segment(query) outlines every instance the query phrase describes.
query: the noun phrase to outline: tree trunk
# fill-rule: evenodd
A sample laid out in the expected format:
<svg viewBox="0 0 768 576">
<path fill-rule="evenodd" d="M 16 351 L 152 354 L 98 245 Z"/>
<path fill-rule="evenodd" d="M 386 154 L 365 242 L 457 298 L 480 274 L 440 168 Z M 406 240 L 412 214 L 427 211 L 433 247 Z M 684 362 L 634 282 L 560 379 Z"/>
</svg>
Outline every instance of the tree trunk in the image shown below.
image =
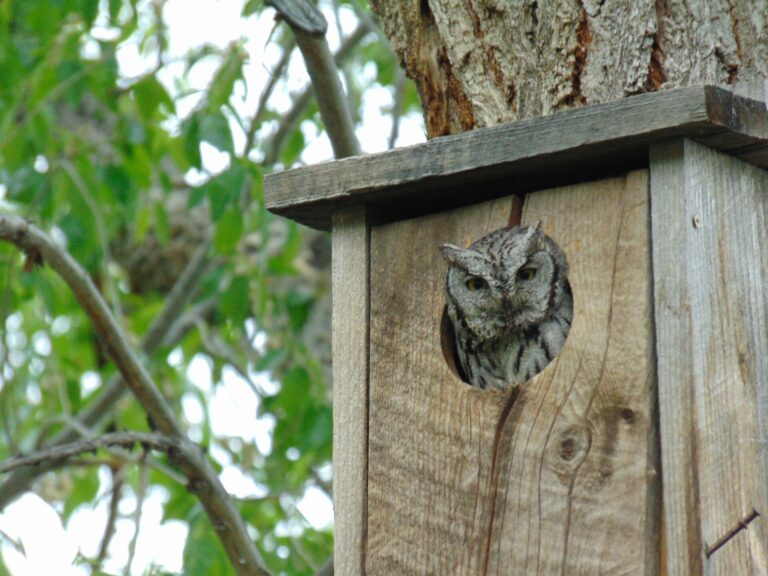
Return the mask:
<svg viewBox="0 0 768 576">
<path fill-rule="evenodd" d="M 606 102 L 634 94 L 696 84 L 741 84 L 768 77 L 768 0 L 401 0 L 370 0 L 409 76 L 415 80 L 421 97 L 429 138 L 542 115 L 578 106 Z"/>
</svg>

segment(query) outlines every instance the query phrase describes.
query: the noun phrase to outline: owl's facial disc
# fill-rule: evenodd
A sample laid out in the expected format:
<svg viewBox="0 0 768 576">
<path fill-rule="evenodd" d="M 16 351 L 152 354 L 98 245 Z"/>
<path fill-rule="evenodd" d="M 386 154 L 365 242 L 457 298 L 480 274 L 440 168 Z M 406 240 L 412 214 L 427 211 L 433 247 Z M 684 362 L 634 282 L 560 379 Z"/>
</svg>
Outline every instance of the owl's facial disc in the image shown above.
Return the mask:
<svg viewBox="0 0 768 576">
<path fill-rule="evenodd" d="M 538 323 L 547 315 L 554 264 L 550 256 L 542 251 L 538 251 L 528 257 L 522 264 L 512 265 L 507 273 L 507 281 L 503 287 L 502 302 L 501 309 L 505 312 L 507 325 L 515 329 L 525 329 L 530 326 Z"/>
</svg>

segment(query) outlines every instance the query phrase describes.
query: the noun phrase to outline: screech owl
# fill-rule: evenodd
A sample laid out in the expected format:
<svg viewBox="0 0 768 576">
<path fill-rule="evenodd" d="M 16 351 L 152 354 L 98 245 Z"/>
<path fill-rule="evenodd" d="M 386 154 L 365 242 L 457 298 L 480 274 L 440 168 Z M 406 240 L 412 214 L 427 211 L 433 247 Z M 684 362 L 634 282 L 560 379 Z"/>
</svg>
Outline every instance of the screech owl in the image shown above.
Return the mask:
<svg viewBox="0 0 768 576">
<path fill-rule="evenodd" d="M 449 265 L 445 288 L 448 314 L 454 329 L 457 356 L 464 376 L 469 384 L 481 388 L 508 388 L 526 382 L 545 367 L 562 348 L 569 330 L 573 314 L 573 298 L 567 281 L 568 267 L 566 257 L 557 244 L 542 232 L 539 223 L 533 226 L 516 226 L 499 229 L 481 238 L 465 249 L 448 244 L 441 245 L 440 249 Z"/>
</svg>

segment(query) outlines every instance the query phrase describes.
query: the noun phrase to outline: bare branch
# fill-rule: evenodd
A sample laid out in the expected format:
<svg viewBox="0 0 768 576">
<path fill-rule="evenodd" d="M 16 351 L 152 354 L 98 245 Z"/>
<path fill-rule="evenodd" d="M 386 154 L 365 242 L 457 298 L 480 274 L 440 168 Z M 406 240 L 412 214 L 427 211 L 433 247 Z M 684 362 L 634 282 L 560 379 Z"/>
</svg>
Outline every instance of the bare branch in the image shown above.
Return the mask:
<svg viewBox="0 0 768 576">
<path fill-rule="evenodd" d="M 0 239 L 13 243 L 23 251 L 31 264 L 48 263 L 70 287 L 78 301 L 90 318 L 105 347 L 120 371 L 123 379 L 147 414 L 155 428 L 167 436 L 165 441 L 175 443 L 175 450 L 168 455 L 175 460 L 188 480 L 188 490 L 197 495 L 238 574 L 247 575 L 268 575 L 254 543 L 249 538 L 242 519 L 212 466 L 195 445 L 187 439 L 182 428 L 142 364 L 137 359 L 126 338 L 90 278 L 68 253 L 37 227 L 14 215 L 0 215 Z"/>
<path fill-rule="evenodd" d="M 310 83 L 295 99 L 289 111 L 283 115 L 278 128 L 268 142 L 263 163 L 267 165 L 274 165 L 278 158 L 284 142 L 287 137 L 296 127 L 297 123 L 309 104 L 314 94 Z M 367 23 L 361 21 L 357 27 L 342 43 L 334 57 L 334 61 L 337 68 L 341 66 L 351 55 L 354 49 L 371 31 Z"/>
<path fill-rule="evenodd" d="M 193 328 L 200 322 L 207 318 L 213 313 L 218 302 L 218 298 L 214 296 L 206 300 L 193 306 L 182 316 L 175 321 L 169 329 L 163 342 L 166 346 L 178 342 Z"/>
<path fill-rule="evenodd" d="M 96 566 L 100 567 L 106 558 L 109 546 L 115 533 L 116 526 L 124 479 L 119 469 L 111 468 L 112 486 L 108 516 L 105 526 L 96 560 Z"/>
<path fill-rule="evenodd" d="M 39 450 L 25 456 L 17 456 L 0 463 L 0 474 L 9 472 L 16 469 L 27 466 L 36 466 L 48 462 L 57 463 L 69 458 L 102 449 L 116 447 L 130 448 L 139 445 L 158 450 L 167 453 L 173 450 L 180 452 L 184 449 L 179 441 L 158 433 L 132 432 L 118 432 L 106 434 L 97 438 L 90 438 L 67 444 Z"/>
<path fill-rule="evenodd" d="M 294 12 L 311 13 L 316 19 L 317 15 L 325 21 L 320 12 L 306 0 L 295 0 L 291 3 L 280 0 L 269 0 L 268 4 L 274 6 L 292 28 L 299 48 L 304 59 L 324 124 L 333 148 L 335 157 L 340 158 L 360 154 L 360 147 L 354 129 L 352 118 L 346 96 L 338 74 L 338 70 L 324 35 L 327 23 L 321 33 L 317 34 L 320 28 L 316 28 L 309 32 L 305 21 L 294 19 Z"/>
</svg>

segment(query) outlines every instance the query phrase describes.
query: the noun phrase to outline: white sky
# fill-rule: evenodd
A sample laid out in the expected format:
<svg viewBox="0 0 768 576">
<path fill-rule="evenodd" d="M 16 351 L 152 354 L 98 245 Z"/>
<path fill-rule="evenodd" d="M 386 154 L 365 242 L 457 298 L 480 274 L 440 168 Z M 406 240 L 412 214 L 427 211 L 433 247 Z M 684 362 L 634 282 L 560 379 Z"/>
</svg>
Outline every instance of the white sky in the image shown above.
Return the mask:
<svg viewBox="0 0 768 576">
<path fill-rule="evenodd" d="M 13 576 L 65 576 L 87 574 L 88 570 L 72 567 L 79 550 L 90 558 L 96 555 L 107 516 L 109 479 L 102 473 L 101 491 L 93 506 L 85 504 L 75 511 L 64 527 L 54 509 L 37 495 L 28 493 L 0 513 L 0 550 Z M 238 86 L 235 93 L 242 98 L 235 105 L 245 118 L 255 110 L 260 91 L 280 54 L 280 50 L 267 44 L 274 23 L 273 10 L 268 10 L 257 20 L 239 18 L 244 0 L 169 0 L 164 9 L 164 18 L 169 31 L 168 61 L 206 43 L 223 48 L 243 36 L 250 39 L 246 45 L 250 59 L 244 70 L 248 86 Z M 202 357 L 193 359 L 188 376 L 201 391 L 209 395 L 209 409 L 215 433 L 255 442 L 262 452 L 271 451 L 271 431 L 274 423 L 271 417 L 256 418 L 259 399 L 245 382 L 233 371 L 224 370 L 223 385 L 212 387 L 210 367 Z M 131 573 L 137 576 L 152 564 L 172 572 L 180 570 L 187 527 L 181 522 L 161 522 L 161 505 L 167 498 L 165 491 L 158 488 L 150 491 L 144 502 L 140 534 Z M 391 127 L 390 117 L 382 112 L 382 108 L 391 104 L 392 96 L 389 89 L 377 86 L 364 93 L 363 125 L 357 131 L 365 153 L 385 150 Z M 165 67 L 159 77 L 173 94 L 184 87 L 205 89 L 219 62 L 210 57 L 199 62 L 182 81 L 183 64 L 178 62 Z M 332 519 L 332 504 L 321 490 L 310 487 L 296 507 L 312 527 L 327 527 Z M 226 488 L 238 497 L 263 495 L 262 489 L 249 478 L 247 472 L 230 465 L 222 451 L 213 451 L 211 455 L 224 465 L 221 477 Z M 128 547 L 133 534 L 132 521 L 120 520 L 103 569 L 122 573 L 128 557 Z M 290 62 L 286 80 L 276 92 L 276 102 L 284 111 L 290 107 L 289 94 L 302 90 L 307 80 L 298 50 Z M 122 74 L 127 78 L 138 77 L 154 65 L 141 56 L 137 44 L 128 42 L 118 53 Z M 314 164 L 333 157 L 326 135 L 316 135 L 312 124 L 302 126 L 308 144 L 301 161 Z M 401 146 L 424 141 L 423 123 L 418 115 L 403 117 L 397 144 Z M 184 412 L 191 424 L 191 435 L 195 436 L 195 424 L 201 422 L 203 408 L 197 398 L 190 393 L 183 401 Z M 203 149 L 204 165 L 210 174 L 226 168 L 227 156 L 208 146 Z M 178 101 L 178 111 L 182 117 L 194 108 L 199 98 L 193 95 Z M 326 13 L 329 23 L 328 39 L 333 50 L 339 45 L 339 38 L 330 13 Z M 346 35 L 357 23 L 349 10 L 342 13 L 341 26 Z M 122 506 L 129 515 L 137 501 L 131 496 L 123 499 Z M 91 372 L 82 379 L 85 387 L 98 385 L 98 378 Z M 243 132 L 234 129 L 236 151 L 244 146 Z M 254 375 L 266 389 L 276 385 L 263 375 Z M 371 65 L 363 72 L 371 78 L 375 71 Z M 84 46 L 86 53 L 94 46 Z"/>
</svg>

